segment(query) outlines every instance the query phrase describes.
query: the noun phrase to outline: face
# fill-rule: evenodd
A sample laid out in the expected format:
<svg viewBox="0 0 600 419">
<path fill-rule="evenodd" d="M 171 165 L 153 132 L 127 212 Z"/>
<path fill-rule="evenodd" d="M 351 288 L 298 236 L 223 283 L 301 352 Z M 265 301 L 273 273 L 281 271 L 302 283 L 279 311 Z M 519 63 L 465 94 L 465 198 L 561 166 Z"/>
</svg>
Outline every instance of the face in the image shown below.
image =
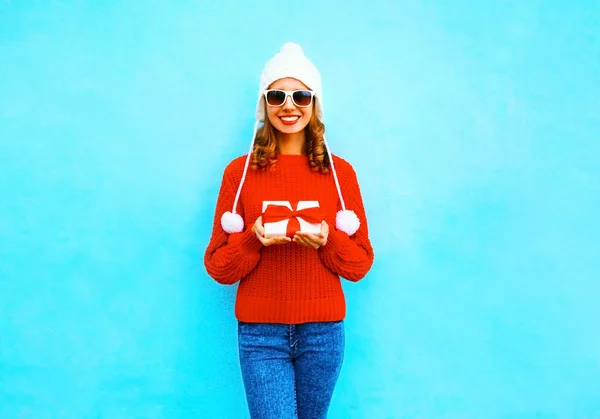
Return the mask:
<svg viewBox="0 0 600 419">
<path fill-rule="evenodd" d="M 314 100 L 314 96 L 312 103 L 306 107 L 300 107 L 295 104 L 289 95 L 281 106 L 266 106 L 266 110 L 267 116 L 272 126 L 277 130 L 284 134 L 294 134 L 303 130 L 309 123 L 313 112 Z M 277 89 L 289 91 L 302 90 L 310 90 L 308 87 L 298 80 L 291 78 L 284 78 L 276 81 L 270 85 L 268 89 Z"/>
</svg>

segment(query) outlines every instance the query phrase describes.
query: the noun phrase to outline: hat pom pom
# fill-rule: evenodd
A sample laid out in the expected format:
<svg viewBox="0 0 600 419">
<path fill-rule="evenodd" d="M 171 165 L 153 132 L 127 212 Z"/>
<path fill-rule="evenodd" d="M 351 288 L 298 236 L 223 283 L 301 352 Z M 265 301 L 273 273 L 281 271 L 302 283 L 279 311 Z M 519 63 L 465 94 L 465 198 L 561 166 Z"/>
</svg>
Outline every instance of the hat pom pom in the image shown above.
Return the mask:
<svg viewBox="0 0 600 419">
<path fill-rule="evenodd" d="M 360 225 L 360 221 L 354 211 L 350 210 L 339 210 L 336 216 L 336 228 L 346 233 L 351 236 L 357 231 Z"/>
<path fill-rule="evenodd" d="M 222 215 L 221 219 L 221 223 L 223 230 L 230 234 L 235 233 L 242 232 L 244 226 L 244 222 L 241 216 L 238 214 L 227 211 Z"/>
<path fill-rule="evenodd" d="M 292 42 L 286 42 L 281 48 L 280 52 L 283 54 L 298 55 L 302 55 L 304 54 L 303 50 L 299 44 Z"/>
</svg>

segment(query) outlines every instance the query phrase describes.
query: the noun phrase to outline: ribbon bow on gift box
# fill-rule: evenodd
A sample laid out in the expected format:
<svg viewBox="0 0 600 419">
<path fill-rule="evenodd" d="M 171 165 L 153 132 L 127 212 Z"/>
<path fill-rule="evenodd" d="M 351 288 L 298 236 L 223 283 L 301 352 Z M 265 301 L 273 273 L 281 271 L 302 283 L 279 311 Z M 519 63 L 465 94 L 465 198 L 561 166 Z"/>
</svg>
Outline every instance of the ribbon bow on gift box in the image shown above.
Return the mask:
<svg viewBox="0 0 600 419">
<path fill-rule="evenodd" d="M 262 216 L 263 224 L 277 222 L 285 220 L 289 220 L 287 225 L 286 236 L 292 238 L 296 232 L 301 230 L 300 224 L 297 218 L 301 218 L 305 221 L 312 224 L 319 224 L 323 221 L 324 217 L 323 211 L 318 207 L 312 207 L 299 210 L 294 210 L 282 205 L 268 205 Z M 293 208 L 297 208 L 297 204 L 292 203 Z"/>
</svg>

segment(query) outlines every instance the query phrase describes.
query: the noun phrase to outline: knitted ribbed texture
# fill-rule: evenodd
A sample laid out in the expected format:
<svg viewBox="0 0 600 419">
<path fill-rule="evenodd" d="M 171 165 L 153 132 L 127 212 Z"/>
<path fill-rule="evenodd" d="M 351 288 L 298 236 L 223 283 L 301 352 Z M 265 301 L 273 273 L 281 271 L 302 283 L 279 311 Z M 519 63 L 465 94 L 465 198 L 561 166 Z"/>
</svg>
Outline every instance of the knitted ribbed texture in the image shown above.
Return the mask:
<svg viewBox="0 0 600 419">
<path fill-rule="evenodd" d="M 223 212 L 231 210 L 244 165 L 245 156 L 233 160 L 225 170 L 217 204 L 211 239 L 205 253 L 205 264 L 208 274 L 221 284 L 233 284 L 240 281 L 237 293 L 235 311 L 236 317 L 242 322 L 296 324 L 308 322 L 342 320 L 346 313 L 344 296 L 339 276 L 355 282 L 363 278 L 371 267 L 374 256 L 368 236 L 368 227 L 356 174 L 349 163 L 337 156 L 333 156 L 338 175 L 341 189 L 348 208 L 355 211 L 361 222 L 359 230 L 350 238 L 346 233 L 335 230 L 335 216 L 341 207 L 332 175 L 310 171 L 307 156 L 281 155 L 272 167 L 262 170 L 249 170 L 241 194 L 237 210 L 244 220 L 245 230 L 239 233 L 228 234 L 221 228 L 220 219 Z M 283 201 L 319 201 L 330 229 L 327 244 L 317 250 L 294 243 L 264 247 L 251 230 L 262 211 L 262 201 Z"/>
</svg>

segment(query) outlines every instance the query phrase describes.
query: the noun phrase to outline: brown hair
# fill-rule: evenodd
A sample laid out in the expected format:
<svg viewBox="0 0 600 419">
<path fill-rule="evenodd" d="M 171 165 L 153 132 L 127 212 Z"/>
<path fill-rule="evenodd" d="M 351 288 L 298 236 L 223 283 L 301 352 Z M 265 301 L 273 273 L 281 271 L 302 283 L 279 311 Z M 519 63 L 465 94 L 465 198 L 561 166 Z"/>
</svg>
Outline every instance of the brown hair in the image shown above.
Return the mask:
<svg viewBox="0 0 600 419">
<path fill-rule="evenodd" d="M 313 108 L 313 112 L 309 123 L 304 130 L 306 138 L 303 152 L 308 156 L 311 169 L 323 173 L 328 173 L 330 164 L 329 157 L 326 151 L 324 140 L 325 127 L 323 123 L 318 119 L 316 109 Z M 258 129 L 252 154 L 251 165 L 251 169 L 264 169 L 277 161 L 277 145 L 276 130 L 271 124 L 265 112 L 265 118 L 263 126 Z"/>
</svg>

